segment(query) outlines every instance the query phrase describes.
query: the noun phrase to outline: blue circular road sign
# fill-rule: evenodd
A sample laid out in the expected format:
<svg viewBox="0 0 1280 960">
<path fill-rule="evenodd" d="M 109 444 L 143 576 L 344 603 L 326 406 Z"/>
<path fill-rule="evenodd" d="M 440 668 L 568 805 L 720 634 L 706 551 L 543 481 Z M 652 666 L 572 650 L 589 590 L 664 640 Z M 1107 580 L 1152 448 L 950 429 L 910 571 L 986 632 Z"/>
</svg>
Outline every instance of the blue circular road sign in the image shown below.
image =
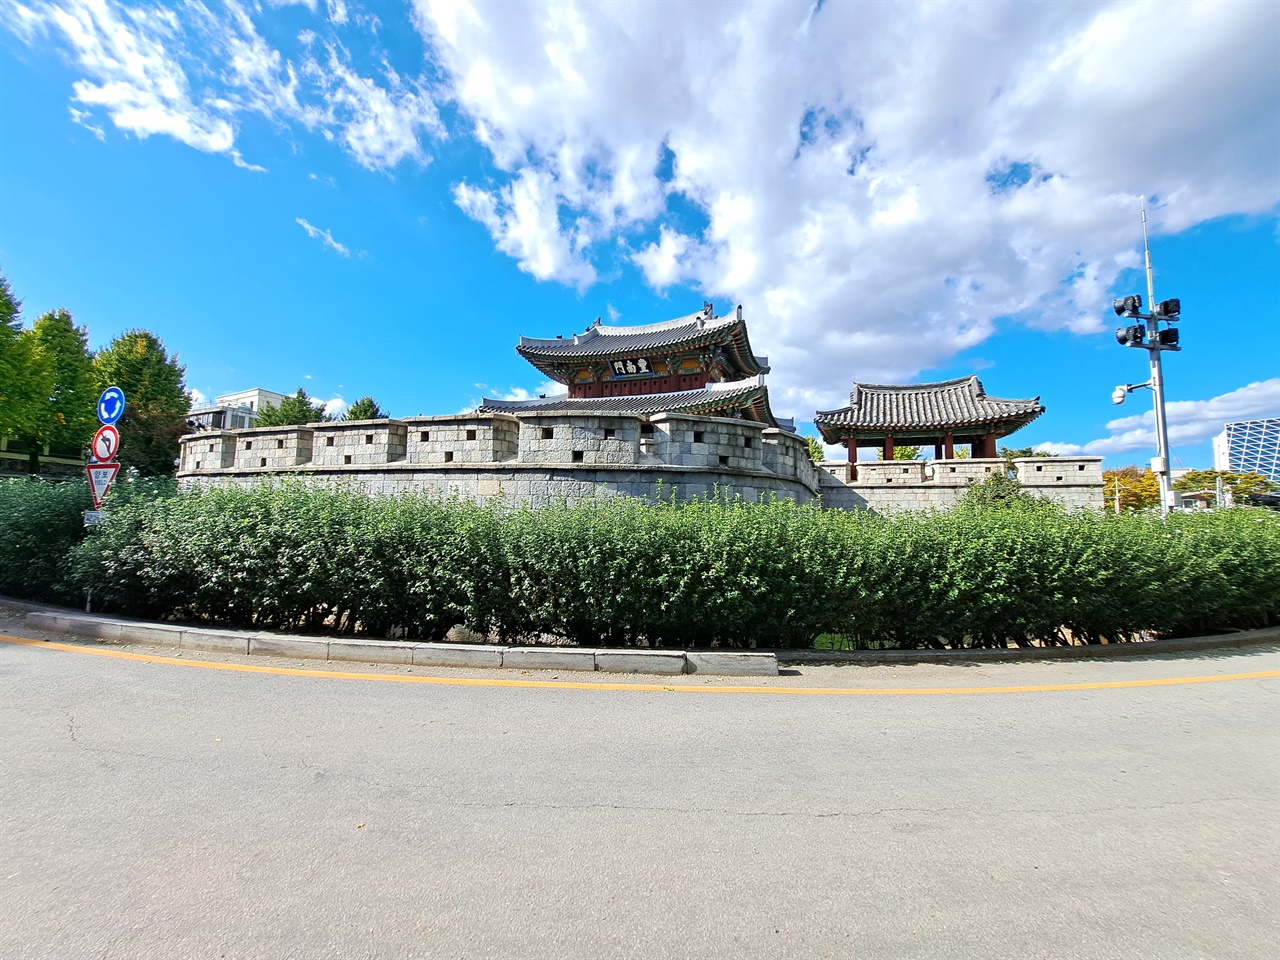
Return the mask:
<svg viewBox="0 0 1280 960">
<path fill-rule="evenodd" d="M 125 396 L 122 390 L 116 386 L 110 386 L 104 390 L 98 401 L 97 408 L 98 419 L 105 425 L 115 424 L 123 414 L 125 407 Z"/>
</svg>

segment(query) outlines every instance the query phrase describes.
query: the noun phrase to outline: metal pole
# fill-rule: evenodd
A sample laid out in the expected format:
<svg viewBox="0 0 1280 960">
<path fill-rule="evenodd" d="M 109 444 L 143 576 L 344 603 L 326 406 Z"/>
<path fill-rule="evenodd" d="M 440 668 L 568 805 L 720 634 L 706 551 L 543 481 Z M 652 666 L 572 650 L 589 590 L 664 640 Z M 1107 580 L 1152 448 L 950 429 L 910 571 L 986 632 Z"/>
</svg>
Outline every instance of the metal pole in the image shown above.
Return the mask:
<svg viewBox="0 0 1280 960">
<path fill-rule="evenodd" d="M 1148 237 L 1144 197 L 1142 203 L 1142 219 L 1148 292 L 1147 349 L 1149 354 L 1151 375 L 1150 384 L 1154 398 L 1154 409 L 1157 445 L 1157 457 L 1153 465 L 1159 484 L 1162 517 L 1167 517 L 1173 506 L 1174 499 L 1169 466 L 1169 449 L 1160 346 L 1158 342 L 1158 324 L 1154 314 L 1156 304 L 1154 296 L 1153 274 Z"/>
</svg>

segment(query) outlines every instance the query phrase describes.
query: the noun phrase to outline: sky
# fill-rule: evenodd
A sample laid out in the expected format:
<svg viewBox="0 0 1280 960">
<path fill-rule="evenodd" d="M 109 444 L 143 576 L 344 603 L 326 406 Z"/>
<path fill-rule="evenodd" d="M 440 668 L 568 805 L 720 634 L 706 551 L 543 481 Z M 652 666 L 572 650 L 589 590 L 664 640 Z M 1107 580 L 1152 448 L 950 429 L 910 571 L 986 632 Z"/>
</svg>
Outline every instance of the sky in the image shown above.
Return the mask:
<svg viewBox="0 0 1280 960">
<path fill-rule="evenodd" d="M 1182 352 L 1163 355 L 1174 467 L 1212 467 L 1211 439 L 1226 422 L 1280 414 L 1280 5 L 1273 2 L 878 3 L 874 2 L 524 3 L 327 0 L 131 3 L 102 0 L 3 0 L 0 4 L 0 265 L 30 320 L 56 306 L 70 310 L 97 349 L 132 327 L 150 328 L 180 357 L 197 400 L 252 387 L 307 392 L 333 410 L 369 394 L 393 415 L 459 413 L 481 400 L 560 392 L 514 353 L 518 337 L 580 333 L 593 323 L 649 323 L 693 313 L 709 300 L 722 315 L 741 303 L 756 353 L 769 355 L 772 407 L 811 433 L 813 411 L 847 405 L 850 384 L 928 382 L 977 373 L 991 396 L 1040 398 L 1047 412 L 1005 443 L 1104 456 L 1107 467 L 1146 462 L 1156 453 L 1149 390 L 1112 405 L 1114 386 L 1148 379 L 1146 352 L 1117 345 L 1111 298 L 1145 291 L 1140 198 L 1146 196 L 1157 299 L 1182 299 Z"/>
</svg>

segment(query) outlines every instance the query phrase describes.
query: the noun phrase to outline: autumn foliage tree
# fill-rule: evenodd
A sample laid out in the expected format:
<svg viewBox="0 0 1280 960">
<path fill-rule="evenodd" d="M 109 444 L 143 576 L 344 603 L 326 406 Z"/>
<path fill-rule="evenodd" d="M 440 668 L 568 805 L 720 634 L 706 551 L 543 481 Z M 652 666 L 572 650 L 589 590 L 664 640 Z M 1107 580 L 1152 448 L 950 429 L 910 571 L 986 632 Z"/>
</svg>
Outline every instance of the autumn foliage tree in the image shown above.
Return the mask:
<svg viewBox="0 0 1280 960">
<path fill-rule="evenodd" d="M 1159 482 L 1155 474 L 1149 469 L 1142 469 L 1132 465 L 1104 472 L 1104 492 L 1106 508 L 1110 513 L 1115 511 L 1118 496 L 1120 512 L 1130 512 L 1158 507 L 1160 500 Z"/>
<path fill-rule="evenodd" d="M 114 384 L 125 392 L 126 412 L 117 424 L 121 437 L 119 460 L 123 467 L 134 467 L 144 476 L 166 476 L 174 473 L 180 438 L 186 431 L 186 419 L 190 406 L 190 398 L 185 385 L 185 368 L 179 364 L 177 356 L 168 354 L 162 342 L 148 330 L 134 329 L 123 333 L 95 356 L 94 365 L 99 389 Z"/>
</svg>

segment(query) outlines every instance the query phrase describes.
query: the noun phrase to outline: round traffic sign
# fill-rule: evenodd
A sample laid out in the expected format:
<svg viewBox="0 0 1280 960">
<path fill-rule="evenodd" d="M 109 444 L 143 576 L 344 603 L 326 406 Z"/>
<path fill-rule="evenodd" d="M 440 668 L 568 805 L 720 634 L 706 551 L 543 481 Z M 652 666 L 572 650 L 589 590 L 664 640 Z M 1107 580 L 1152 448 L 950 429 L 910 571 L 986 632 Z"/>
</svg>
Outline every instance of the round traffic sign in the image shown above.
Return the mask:
<svg viewBox="0 0 1280 960">
<path fill-rule="evenodd" d="M 105 462 L 113 459 L 118 453 L 120 442 L 118 430 L 110 424 L 104 424 L 94 435 L 91 446 L 91 452 L 94 459 L 100 462 Z"/>
<path fill-rule="evenodd" d="M 110 386 L 102 392 L 97 405 L 97 414 L 99 419 L 103 424 L 110 425 L 116 423 L 123 414 L 125 407 L 125 394 L 118 386 Z"/>
</svg>

